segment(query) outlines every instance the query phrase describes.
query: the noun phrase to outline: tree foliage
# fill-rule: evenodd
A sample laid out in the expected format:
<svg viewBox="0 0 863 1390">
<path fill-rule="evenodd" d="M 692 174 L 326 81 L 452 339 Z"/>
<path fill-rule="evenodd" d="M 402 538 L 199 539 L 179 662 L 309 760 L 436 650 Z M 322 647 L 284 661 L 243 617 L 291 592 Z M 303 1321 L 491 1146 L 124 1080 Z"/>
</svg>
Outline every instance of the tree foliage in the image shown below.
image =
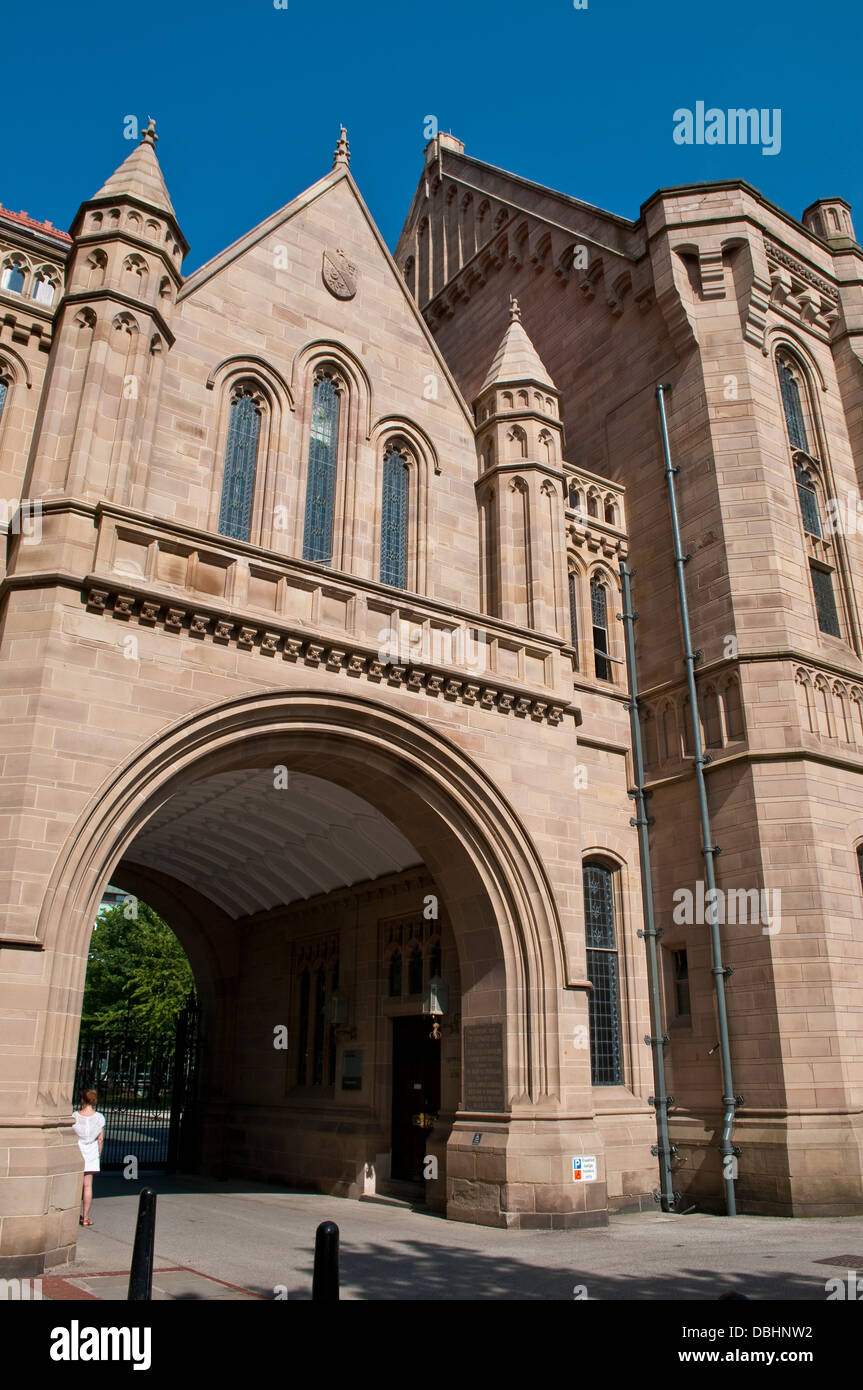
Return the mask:
<svg viewBox="0 0 863 1390">
<path fill-rule="evenodd" d="M 131 899 L 127 905 L 122 902 L 100 912 L 91 940 L 83 1001 L 82 1024 L 91 1031 L 115 1036 L 125 1031 L 130 1024 L 168 1042 L 173 1038 L 178 1015 L 194 988 L 194 977 L 183 949 L 168 925 L 147 904 Z"/>
</svg>

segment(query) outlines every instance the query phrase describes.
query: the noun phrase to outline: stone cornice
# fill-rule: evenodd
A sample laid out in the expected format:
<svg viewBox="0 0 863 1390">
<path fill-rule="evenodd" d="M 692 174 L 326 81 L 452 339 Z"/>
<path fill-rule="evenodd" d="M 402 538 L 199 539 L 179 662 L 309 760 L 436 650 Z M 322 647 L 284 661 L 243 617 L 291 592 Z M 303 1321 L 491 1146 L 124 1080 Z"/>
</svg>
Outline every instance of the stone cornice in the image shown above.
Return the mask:
<svg viewBox="0 0 863 1390">
<path fill-rule="evenodd" d="M 570 702 L 503 681 L 491 683 L 481 677 L 473 679 L 458 668 L 382 661 L 376 650 L 349 637 L 335 644 L 332 639 L 298 631 L 274 615 L 261 618 L 190 597 L 169 595 L 126 581 L 121 584 L 92 573 L 81 584 L 82 600 L 91 613 L 105 614 L 175 634 L 184 632 L 192 639 L 209 641 L 251 653 L 349 676 L 485 710 L 557 725 L 570 713 L 579 725 L 582 712 Z"/>
</svg>

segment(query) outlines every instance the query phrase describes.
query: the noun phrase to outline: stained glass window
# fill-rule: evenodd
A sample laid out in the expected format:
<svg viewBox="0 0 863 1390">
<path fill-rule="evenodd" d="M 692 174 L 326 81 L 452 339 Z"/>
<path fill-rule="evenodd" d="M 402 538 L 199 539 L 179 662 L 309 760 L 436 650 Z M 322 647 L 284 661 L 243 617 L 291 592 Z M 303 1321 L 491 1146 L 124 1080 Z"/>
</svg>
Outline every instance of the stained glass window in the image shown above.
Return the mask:
<svg viewBox="0 0 863 1390">
<path fill-rule="evenodd" d="M 789 438 L 792 447 L 809 452 L 803 411 L 798 382 L 789 366 L 784 361 L 778 360 L 778 368 L 781 394 Z"/>
<path fill-rule="evenodd" d="M 231 403 L 219 521 L 219 534 L 242 540 L 249 540 L 250 536 L 260 427 L 260 415 L 251 391 L 244 390 Z"/>
<path fill-rule="evenodd" d="M 805 532 L 818 537 L 822 535 L 817 495 L 810 473 L 800 465 L 795 465 L 795 471 L 798 495 Z"/>
<path fill-rule="evenodd" d="M 332 556 L 340 399 L 331 375 L 323 375 L 315 382 L 313 399 L 305 515 L 303 558 L 321 563 L 330 564 Z"/>
<path fill-rule="evenodd" d="M 576 577 L 575 573 L 570 571 L 568 577 L 568 588 L 571 644 L 577 648 L 578 637 L 577 614 L 577 600 Z"/>
<path fill-rule="evenodd" d="M 606 590 L 599 578 L 594 576 L 590 586 L 595 674 L 598 679 L 610 680 L 610 667 L 605 655 L 608 651 L 607 609 Z"/>
<path fill-rule="evenodd" d="M 589 996 L 589 1012 L 592 1085 L 617 1085 L 623 1083 L 618 958 L 616 943 L 613 872 L 601 865 L 587 864 L 584 868 L 584 889 L 587 972 L 593 987 Z"/>
<path fill-rule="evenodd" d="M 401 455 L 397 449 L 389 448 L 384 459 L 382 510 L 380 579 L 382 583 L 404 589 L 406 585 L 407 553 L 408 493 L 409 472 Z"/>
<path fill-rule="evenodd" d="M 2 415 L 8 391 L 8 383 L 0 377 L 0 420 L 2 420 Z"/>
<path fill-rule="evenodd" d="M 812 565 L 811 571 L 816 610 L 819 629 L 826 634 L 839 638 L 841 633 L 833 586 L 832 575 L 830 571 Z"/>
</svg>

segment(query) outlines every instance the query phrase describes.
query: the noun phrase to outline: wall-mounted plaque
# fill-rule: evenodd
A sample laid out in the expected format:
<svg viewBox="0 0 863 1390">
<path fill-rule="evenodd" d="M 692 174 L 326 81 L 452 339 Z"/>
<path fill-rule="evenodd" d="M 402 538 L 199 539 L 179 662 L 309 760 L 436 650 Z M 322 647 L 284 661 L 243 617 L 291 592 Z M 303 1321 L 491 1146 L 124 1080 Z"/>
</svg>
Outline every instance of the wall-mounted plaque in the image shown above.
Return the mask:
<svg viewBox="0 0 863 1390">
<path fill-rule="evenodd" d="M 472 1024 L 464 1026 L 464 1087 L 465 1105 L 468 1110 L 489 1111 L 502 1111 L 505 1107 L 504 1084 L 503 1029 L 501 1022 Z"/>
<path fill-rule="evenodd" d="M 360 1090 L 362 1086 L 362 1061 L 363 1055 L 362 1050 L 345 1050 L 342 1056 L 342 1067 L 341 1090 Z"/>
</svg>

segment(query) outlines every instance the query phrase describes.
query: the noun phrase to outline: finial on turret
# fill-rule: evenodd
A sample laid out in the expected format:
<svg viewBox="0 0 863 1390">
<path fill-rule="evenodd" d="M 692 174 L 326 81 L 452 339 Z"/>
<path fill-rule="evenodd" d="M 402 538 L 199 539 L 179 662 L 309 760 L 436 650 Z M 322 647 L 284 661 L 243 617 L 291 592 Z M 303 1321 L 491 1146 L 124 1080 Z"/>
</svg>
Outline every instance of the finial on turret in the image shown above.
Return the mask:
<svg viewBox="0 0 863 1390">
<path fill-rule="evenodd" d="M 142 144 L 146 143 L 153 147 L 159 138 L 156 133 L 154 118 L 148 118 L 148 124 L 142 133 L 141 142 Z"/>
<path fill-rule="evenodd" d="M 510 295 L 510 310 L 511 322 L 521 322 L 521 311 L 517 299 Z"/>
<path fill-rule="evenodd" d="M 340 134 L 337 146 L 334 152 L 334 160 L 333 167 L 334 169 L 340 165 L 350 166 L 350 152 L 346 128 L 342 125 L 340 129 Z"/>
</svg>

